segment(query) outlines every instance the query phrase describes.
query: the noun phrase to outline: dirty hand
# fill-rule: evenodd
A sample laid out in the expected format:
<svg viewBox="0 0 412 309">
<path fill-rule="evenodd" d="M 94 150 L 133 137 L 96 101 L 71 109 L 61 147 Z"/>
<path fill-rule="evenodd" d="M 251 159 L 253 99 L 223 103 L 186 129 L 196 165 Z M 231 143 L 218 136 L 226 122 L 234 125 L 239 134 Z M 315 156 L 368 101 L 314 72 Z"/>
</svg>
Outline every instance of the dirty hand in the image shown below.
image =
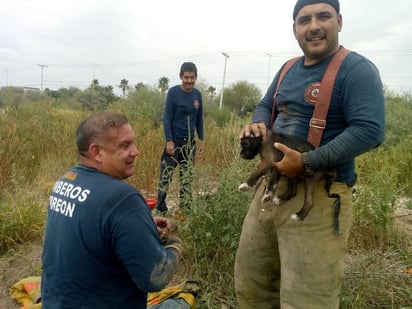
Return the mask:
<svg viewBox="0 0 412 309">
<path fill-rule="evenodd" d="M 261 122 L 259 123 L 253 123 L 245 125 L 243 129 L 242 129 L 239 137 L 241 138 L 246 137 L 253 135 L 256 137 L 261 136 L 264 138 L 267 136 L 267 128 L 265 124 Z"/>
<path fill-rule="evenodd" d="M 204 150 L 204 141 L 202 140 L 198 140 L 196 144 L 196 146 L 197 150 L 196 148 L 197 153 L 202 154 Z"/>
<path fill-rule="evenodd" d="M 289 178 L 296 178 L 304 175 L 304 171 L 303 166 L 301 160 L 301 153 L 280 143 L 274 143 L 274 147 L 280 151 L 284 154 L 282 160 L 273 163 L 274 168 L 280 173 L 285 176 Z"/>
<path fill-rule="evenodd" d="M 162 217 L 155 217 L 153 218 L 156 224 L 159 235 L 162 239 L 166 234 L 166 238 L 167 236 L 172 227 L 172 223 L 171 222 L 168 218 Z"/>
<path fill-rule="evenodd" d="M 174 142 L 172 141 L 168 141 L 167 140 L 165 149 L 167 154 L 172 155 L 174 154 L 175 146 Z"/>
</svg>

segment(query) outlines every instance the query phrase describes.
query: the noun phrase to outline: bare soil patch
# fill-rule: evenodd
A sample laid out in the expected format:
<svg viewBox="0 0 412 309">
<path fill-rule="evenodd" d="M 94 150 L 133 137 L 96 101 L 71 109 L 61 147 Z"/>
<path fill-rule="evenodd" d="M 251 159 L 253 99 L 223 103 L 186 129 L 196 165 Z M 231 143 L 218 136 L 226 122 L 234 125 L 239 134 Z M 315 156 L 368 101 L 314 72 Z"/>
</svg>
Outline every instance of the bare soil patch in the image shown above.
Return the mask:
<svg viewBox="0 0 412 309">
<path fill-rule="evenodd" d="M 404 235 L 409 238 L 407 239 L 412 239 L 412 209 L 407 208 L 406 206 L 409 202 L 410 204 L 410 199 L 404 198 L 403 198 L 398 201 L 398 206 L 395 211 L 394 215 L 395 219 L 395 230 L 399 232 L 400 234 Z"/>
<path fill-rule="evenodd" d="M 9 309 L 18 309 L 22 307 L 15 302 L 15 301 L 11 299 L 9 291 L 10 287 L 22 279 L 31 276 L 36 276 L 41 274 L 41 263 L 42 239 L 38 238 L 19 246 L 14 249 L 10 250 L 5 254 L 0 257 L 0 308 Z"/>
</svg>

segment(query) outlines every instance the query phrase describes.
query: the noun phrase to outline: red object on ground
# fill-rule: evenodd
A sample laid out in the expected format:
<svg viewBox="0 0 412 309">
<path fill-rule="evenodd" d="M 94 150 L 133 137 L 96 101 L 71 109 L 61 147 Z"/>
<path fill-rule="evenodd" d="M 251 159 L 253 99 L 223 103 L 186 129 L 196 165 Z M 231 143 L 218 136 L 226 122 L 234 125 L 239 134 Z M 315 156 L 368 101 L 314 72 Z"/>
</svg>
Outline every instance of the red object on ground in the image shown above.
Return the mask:
<svg viewBox="0 0 412 309">
<path fill-rule="evenodd" d="M 186 219 L 186 217 L 183 212 L 181 208 L 180 208 L 176 210 L 172 215 L 173 218 L 177 220 L 181 220 L 179 221 L 184 222 Z"/>
<path fill-rule="evenodd" d="M 146 202 L 149 207 L 151 210 L 155 208 L 157 201 L 156 199 L 146 199 Z"/>
</svg>

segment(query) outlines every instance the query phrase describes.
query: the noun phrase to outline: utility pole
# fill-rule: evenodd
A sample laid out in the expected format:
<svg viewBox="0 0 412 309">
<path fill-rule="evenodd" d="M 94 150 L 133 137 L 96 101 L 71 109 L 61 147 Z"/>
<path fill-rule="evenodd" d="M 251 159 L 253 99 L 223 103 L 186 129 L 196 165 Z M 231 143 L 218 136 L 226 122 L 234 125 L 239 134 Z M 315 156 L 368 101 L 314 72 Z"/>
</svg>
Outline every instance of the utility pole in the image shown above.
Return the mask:
<svg viewBox="0 0 412 309">
<path fill-rule="evenodd" d="M 274 56 L 269 53 L 265 54 L 269 57 L 268 60 L 268 68 L 267 83 L 267 87 L 269 87 L 270 78 L 271 66 L 271 58 Z"/>
<path fill-rule="evenodd" d="M 2 69 L 5 71 L 6 75 L 6 86 L 7 88 L 9 84 L 8 83 L 8 70 L 6 69 Z"/>
<path fill-rule="evenodd" d="M 223 100 L 223 96 L 225 81 L 226 72 L 227 60 L 229 57 L 228 53 L 222 52 L 222 54 L 225 58 L 224 69 L 223 78 L 221 94 L 219 108 L 221 111 Z"/>
<path fill-rule="evenodd" d="M 47 65 L 43 64 L 37 64 L 41 69 L 41 86 L 40 91 L 43 92 L 43 70 L 45 67 L 49 67 Z"/>
</svg>

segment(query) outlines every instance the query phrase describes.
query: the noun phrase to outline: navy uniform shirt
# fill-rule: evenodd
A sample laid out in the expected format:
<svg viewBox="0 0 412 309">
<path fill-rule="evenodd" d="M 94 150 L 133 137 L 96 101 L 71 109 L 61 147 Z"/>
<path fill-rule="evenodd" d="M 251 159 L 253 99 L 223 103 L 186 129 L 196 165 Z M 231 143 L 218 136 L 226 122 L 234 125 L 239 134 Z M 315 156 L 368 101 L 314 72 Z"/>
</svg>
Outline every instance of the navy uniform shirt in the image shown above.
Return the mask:
<svg viewBox="0 0 412 309">
<path fill-rule="evenodd" d="M 91 308 L 95 309 L 116 308 L 146 308 L 147 292 L 161 290 L 167 284 L 175 272 L 178 265 L 177 252 L 172 249 L 165 249 L 160 240 L 154 220 L 144 199 L 136 189 L 127 183 L 100 172 L 96 169 L 77 164 L 61 178 L 56 183 L 50 194 L 42 260 L 43 264 L 42 285 L 42 309 L 77 308 Z"/>
<path fill-rule="evenodd" d="M 204 140 L 203 121 L 203 106 L 201 93 L 198 89 L 194 88 L 189 93 L 182 90 L 179 84 L 169 89 L 167 96 L 165 110 L 164 109 L 163 121 L 165 137 L 166 141 L 171 141 L 175 139 L 188 139 L 193 140 L 196 132 L 200 140 Z"/>
<path fill-rule="evenodd" d="M 383 86 L 377 68 L 366 58 L 352 51 L 344 60 L 336 77 L 325 128 L 320 147 L 309 152 L 310 163 L 314 169 L 328 168 L 332 167 L 337 170 L 337 181 L 345 183 L 354 183 L 356 179 L 354 168 L 354 158 L 358 155 L 375 147 L 383 142 L 385 127 L 384 103 Z M 277 116 L 272 130 L 277 133 L 293 135 L 303 140 L 307 139 L 309 124 L 314 108 L 321 79 L 332 57 L 328 57 L 322 61 L 313 65 L 305 66 L 302 58 L 294 64 L 285 76 L 278 91 L 276 102 L 276 112 Z M 279 74 L 278 72 L 264 97 L 258 105 L 253 117 L 253 122 L 264 122 L 269 126 L 272 112 L 273 98 Z"/>
</svg>

